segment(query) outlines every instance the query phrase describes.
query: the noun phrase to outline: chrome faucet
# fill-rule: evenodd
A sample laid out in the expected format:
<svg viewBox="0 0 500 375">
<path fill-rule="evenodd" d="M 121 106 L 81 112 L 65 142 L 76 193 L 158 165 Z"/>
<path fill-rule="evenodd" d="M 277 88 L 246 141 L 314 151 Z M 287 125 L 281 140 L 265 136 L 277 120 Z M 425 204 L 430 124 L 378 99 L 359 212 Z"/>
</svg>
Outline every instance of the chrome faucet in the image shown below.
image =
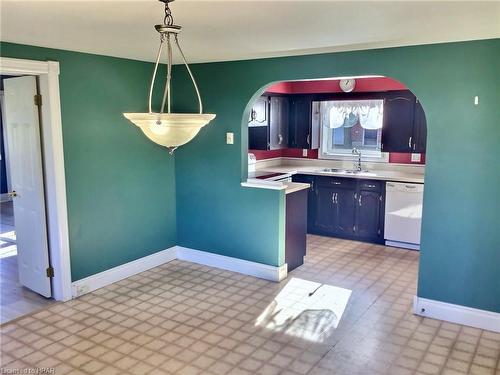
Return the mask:
<svg viewBox="0 0 500 375">
<path fill-rule="evenodd" d="M 361 153 L 357 148 L 353 148 L 352 153 L 353 155 L 357 155 L 358 156 L 358 160 L 357 163 L 354 164 L 354 167 L 356 171 L 360 172 L 362 171 L 361 160 Z"/>
</svg>

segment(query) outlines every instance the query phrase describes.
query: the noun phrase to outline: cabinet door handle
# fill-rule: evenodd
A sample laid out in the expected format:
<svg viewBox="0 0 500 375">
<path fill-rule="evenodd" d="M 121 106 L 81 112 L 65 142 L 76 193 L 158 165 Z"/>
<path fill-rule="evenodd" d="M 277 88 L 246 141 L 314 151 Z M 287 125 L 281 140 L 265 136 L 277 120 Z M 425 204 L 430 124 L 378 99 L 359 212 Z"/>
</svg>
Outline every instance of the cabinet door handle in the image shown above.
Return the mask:
<svg viewBox="0 0 500 375">
<path fill-rule="evenodd" d="M 362 207 L 362 196 L 360 193 L 358 201 L 360 207 L 361 205 Z"/>
<path fill-rule="evenodd" d="M 307 144 L 310 145 L 310 134 L 308 134 L 307 139 Z"/>
<path fill-rule="evenodd" d="M 279 141 L 278 142 L 279 145 L 281 145 L 283 140 L 283 137 L 280 133 L 278 136 Z"/>
<path fill-rule="evenodd" d="M 372 184 L 367 184 L 366 186 L 370 188 L 374 188 L 377 186 Z"/>
<path fill-rule="evenodd" d="M 408 142 L 408 146 L 411 150 L 412 146 L 412 138 L 410 135 Z"/>
<path fill-rule="evenodd" d="M 331 200 L 332 198 L 332 203 L 335 204 L 335 194 L 337 193 L 332 193 L 332 197 Z"/>
<path fill-rule="evenodd" d="M 341 185 L 341 182 L 335 181 L 333 181 L 333 184 L 336 185 Z"/>
</svg>

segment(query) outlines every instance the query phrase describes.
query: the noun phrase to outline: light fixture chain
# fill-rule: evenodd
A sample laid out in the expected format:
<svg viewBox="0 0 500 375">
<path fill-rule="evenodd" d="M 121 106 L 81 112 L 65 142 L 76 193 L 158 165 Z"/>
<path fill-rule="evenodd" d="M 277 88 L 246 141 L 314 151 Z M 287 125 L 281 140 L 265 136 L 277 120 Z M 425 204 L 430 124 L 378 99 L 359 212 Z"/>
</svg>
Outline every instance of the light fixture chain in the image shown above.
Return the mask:
<svg viewBox="0 0 500 375">
<path fill-rule="evenodd" d="M 173 17 L 170 9 L 168 4 L 170 3 L 166 2 L 165 3 L 165 9 L 164 24 L 169 26 L 173 25 Z"/>
</svg>

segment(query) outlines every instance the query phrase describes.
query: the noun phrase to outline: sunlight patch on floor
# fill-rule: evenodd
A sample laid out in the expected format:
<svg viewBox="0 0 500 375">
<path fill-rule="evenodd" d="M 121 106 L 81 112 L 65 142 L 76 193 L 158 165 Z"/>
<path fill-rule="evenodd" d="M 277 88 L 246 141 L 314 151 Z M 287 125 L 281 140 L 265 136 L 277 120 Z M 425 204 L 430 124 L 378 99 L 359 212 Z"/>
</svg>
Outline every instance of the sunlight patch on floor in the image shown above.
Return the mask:
<svg viewBox="0 0 500 375">
<path fill-rule="evenodd" d="M 310 281 L 293 277 L 257 319 L 255 325 L 317 343 L 323 342 L 339 324 L 352 292 L 351 290 L 330 285 Z"/>
</svg>

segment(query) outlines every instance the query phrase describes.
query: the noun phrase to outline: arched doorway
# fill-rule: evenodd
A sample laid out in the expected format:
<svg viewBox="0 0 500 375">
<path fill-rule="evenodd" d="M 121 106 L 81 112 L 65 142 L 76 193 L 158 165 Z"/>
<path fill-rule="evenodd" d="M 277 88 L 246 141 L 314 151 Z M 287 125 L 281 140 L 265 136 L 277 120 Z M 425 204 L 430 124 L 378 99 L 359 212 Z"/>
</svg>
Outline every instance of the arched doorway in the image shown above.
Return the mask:
<svg viewBox="0 0 500 375">
<path fill-rule="evenodd" d="M 263 94 L 253 101 L 248 119 L 249 181 L 292 181 L 309 183 L 308 226 L 309 233 L 384 244 L 418 250 L 420 243 L 427 127 L 424 110 L 418 98 L 401 82 L 384 76 L 360 76 L 315 80 L 283 81 L 267 86 Z M 327 177 L 335 178 L 338 185 L 345 181 L 350 185 L 349 189 L 320 188 L 320 184 L 328 184 Z M 378 201 L 365 209 L 363 199 Z M 375 187 L 376 192 L 364 191 L 362 184 Z"/>
</svg>

